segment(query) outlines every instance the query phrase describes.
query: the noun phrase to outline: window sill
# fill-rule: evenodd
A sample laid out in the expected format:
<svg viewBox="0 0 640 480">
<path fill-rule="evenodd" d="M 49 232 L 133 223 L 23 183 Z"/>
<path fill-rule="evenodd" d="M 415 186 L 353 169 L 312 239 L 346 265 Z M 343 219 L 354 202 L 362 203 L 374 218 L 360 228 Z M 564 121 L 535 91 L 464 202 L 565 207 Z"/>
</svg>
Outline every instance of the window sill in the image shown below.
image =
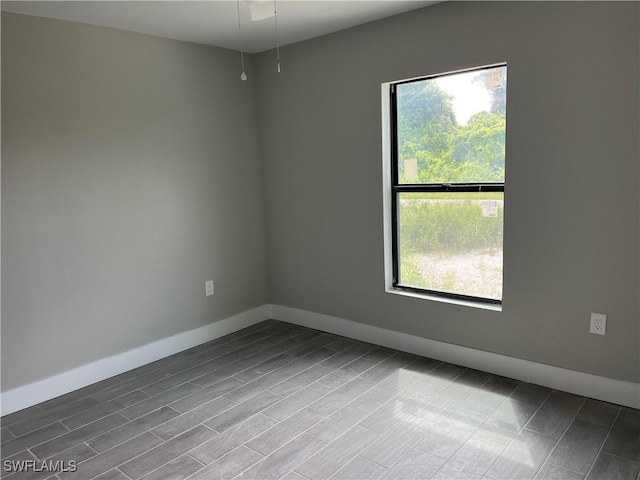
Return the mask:
<svg viewBox="0 0 640 480">
<path fill-rule="evenodd" d="M 502 312 L 502 305 L 491 304 L 487 303 L 455 299 L 433 295 L 410 292 L 393 288 L 387 288 L 386 293 L 433 301 L 450 304 L 461 306 L 481 309 L 499 312 Z"/>
</svg>

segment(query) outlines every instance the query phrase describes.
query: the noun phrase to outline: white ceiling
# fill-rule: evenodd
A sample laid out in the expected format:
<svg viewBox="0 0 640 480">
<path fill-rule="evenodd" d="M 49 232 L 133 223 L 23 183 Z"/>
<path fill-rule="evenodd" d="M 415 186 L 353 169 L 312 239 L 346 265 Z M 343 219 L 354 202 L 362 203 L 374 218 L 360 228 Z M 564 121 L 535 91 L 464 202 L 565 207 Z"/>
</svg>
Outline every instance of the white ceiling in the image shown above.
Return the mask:
<svg viewBox="0 0 640 480">
<path fill-rule="evenodd" d="M 92 24 L 180 40 L 239 50 L 237 3 L 233 0 L 214 0 L 210 1 L 2 1 L 1 8 L 5 11 Z M 277 0 L 277 4 L 280 44 L 285 45 L 316 37 L 433 4 L 439 1 L 415 0 L 354 0 L 342 1 L 320 0 L 301 0 L 295 1 Z M 244 50 L 253 53 L 275 48 L 276 43 L 275 26 L 273 14 L 273 0 L 239 0 Z M 263 14 L 268 18 L 255 20 Z"/>
</svg>

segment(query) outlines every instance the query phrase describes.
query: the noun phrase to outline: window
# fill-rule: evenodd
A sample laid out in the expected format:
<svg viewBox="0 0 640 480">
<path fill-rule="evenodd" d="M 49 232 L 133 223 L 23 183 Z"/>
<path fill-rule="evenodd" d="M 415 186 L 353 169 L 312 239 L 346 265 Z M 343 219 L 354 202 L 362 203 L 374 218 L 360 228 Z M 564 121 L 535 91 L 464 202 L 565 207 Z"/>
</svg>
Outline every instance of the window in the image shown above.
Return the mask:
<svg viewBox="0 0 640 480">
<path fill-rule="evenodd" d="M 392 289 L 496 304 L 502 303 L 506 108 L 507 66 L 503 64 L 387 84 L 388 125 L 390 154 L 390 198 L 388 202 L 391 249 Z"/>
</svg>

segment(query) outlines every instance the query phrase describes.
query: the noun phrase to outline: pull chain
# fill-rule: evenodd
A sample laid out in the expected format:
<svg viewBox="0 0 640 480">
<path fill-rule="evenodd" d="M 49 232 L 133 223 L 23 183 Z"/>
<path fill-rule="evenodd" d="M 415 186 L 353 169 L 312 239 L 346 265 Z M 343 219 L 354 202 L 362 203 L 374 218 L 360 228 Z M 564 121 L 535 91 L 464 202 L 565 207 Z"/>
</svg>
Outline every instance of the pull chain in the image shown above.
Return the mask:
<svg viewBox="0 0 640 480">
<path fill-rule="evenodd" d="M 279 73 L 281 72 L 280 59 L 280 46 L 278 22 L 277 7 L 277 0 L 274 0 L 274 15 L 275 23 L 276 39 L 276 43 L 277 65 L 277 72 Z"/>
<path fill-rule="evenodd" d="M 241 66 L 242 72 L 240 77 L 242 81 L 247 81 L 247 76 L 245 72 L 244 60 L 243 51 L 243 43 L 242 32 L 240 12 L 240 0 L 236 0 L 237 8 L 238 25 L 239 31 L 240 56 L 241 62 Z"/>
</svg>

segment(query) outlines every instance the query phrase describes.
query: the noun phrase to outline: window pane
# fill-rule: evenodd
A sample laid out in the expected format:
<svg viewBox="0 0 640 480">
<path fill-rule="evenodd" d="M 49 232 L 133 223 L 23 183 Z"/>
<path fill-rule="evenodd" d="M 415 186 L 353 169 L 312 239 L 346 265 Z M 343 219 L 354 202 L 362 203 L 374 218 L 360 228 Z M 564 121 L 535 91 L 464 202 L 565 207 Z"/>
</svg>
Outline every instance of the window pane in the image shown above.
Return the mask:
<svg viewBox="0 0 640 480">
<path fill-rule="evenodd" d="M 404 286 L 499 300 L 502 298 L 503 247 L 503 192 L 472 193 L 400 193 L 398 201 L 398 223 L 399 283 Z"/>
<path fill-rule="evenodd" d="M 506 66 L 448 75 L 412 82 L 398 84 L 396 88 L 397 120 L 397 140 L 399 184 L 421 183 L 449 183 L 504 182 L 506 111 L 506 91 L 507 71 Z"/>
</svg>

